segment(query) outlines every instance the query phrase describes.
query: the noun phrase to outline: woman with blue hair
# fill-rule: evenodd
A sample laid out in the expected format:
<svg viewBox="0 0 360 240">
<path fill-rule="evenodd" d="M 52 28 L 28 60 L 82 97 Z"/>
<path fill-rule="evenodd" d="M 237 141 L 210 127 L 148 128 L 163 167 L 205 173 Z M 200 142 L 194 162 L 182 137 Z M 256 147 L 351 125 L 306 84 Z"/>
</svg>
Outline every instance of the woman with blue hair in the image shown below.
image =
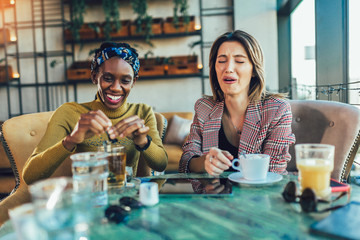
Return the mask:
<svg viewBox="0 0 360 240">
<path fill-rule="evenodd" d="M 163 146 L 156 127 L 156 120 L 152 108 L 145 104 L 133 104 L 127 103 L 127 98 L 138 77 L 140 65 L 137 52 L 129 44 L 121 43 L 105 42 L 95 52 L 91 65 L 91 80 L 97 87 L 96 100 L 80 104 L 75 102 L 65 103 L 56 110 L 50 119 L 46 133 L 33 153 L 27 161 L 23 173 L 23 177 L 26 183 L 30 184 L 40 179 L 50 177 L 54 172 L 72 153 L 79 152 L 96 151 L 104 142 L 110 139 L 116 140 L 126 147 L 127 165 L 132 166 L 135 174 L 141 151 L 148 166 L 156 171 L 163 171 L 167 165 L 167 155 Z"/>
</svg>

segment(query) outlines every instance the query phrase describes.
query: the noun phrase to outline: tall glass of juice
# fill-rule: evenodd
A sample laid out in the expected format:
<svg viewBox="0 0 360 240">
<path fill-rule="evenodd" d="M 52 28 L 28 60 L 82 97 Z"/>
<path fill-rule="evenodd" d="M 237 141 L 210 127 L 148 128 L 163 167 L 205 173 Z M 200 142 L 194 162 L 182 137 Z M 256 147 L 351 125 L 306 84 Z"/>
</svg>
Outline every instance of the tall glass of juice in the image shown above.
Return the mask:
<svg viewBox="0 0 360 240">
<path fill-rule="evenodd" d="M 323 144 L 295 144 L 296 161 L 296 165 L 299 171 L 300 191 L 302 191 L 307 188 L 311 188 L 315 193 L 317 197 L 322 198 L 327 198 L 331 194 L 330 181 L 331 172 L 333 171 L 334 163 L 334 154 L 335 148 L 333 145 Z"/>
</svg>

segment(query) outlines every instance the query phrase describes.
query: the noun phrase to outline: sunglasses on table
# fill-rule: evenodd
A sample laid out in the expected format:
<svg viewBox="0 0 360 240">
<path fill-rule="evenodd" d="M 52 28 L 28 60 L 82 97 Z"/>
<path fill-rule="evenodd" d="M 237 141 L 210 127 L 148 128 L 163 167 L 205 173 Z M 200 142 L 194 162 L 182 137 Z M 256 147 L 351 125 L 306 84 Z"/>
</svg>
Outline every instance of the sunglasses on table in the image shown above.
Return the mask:
<svg viewBox="0 0 360 240">
<path fill-rule="evenodd" d="M 305 213 L 315 212 L 320 213 L 329 211 L 337 209 L 342 207 L 345 205 L 339 205 L 327 208 L 320 210 L 317 209 L 318 202 L 321 203 L 330 203 L 330 201 L 325 200 L 317 198 L 313 190 L 309 188 L 304 189 L 301 195 L 296 195 L 297 190 L 296 187 L 296 183 L 293 181 L 289 181 L 283 190 L 282 195 L 285 201 L 289 203 L 299 203 L 301 207 L 302 211 L 307 212 Z M 348 193 L 349 192 L 343 192 L 332 201 L 336 201 Z M 299 201 L 296 200 L 299 199 Z"/>
<path fill-rule="evenodd" d="M 119 205 L 112 205 L 108 206 L 105 210 L 105 216 L 108 220 L 109 221 L 118 224 L 122 222 L 127 221 L 129 215 L 132 209 L 137 209 L 143 206 L 142 205 L 138 200 L 137 200 L 131 197 L 123 197 L 119 199 Z"/>
</svg>

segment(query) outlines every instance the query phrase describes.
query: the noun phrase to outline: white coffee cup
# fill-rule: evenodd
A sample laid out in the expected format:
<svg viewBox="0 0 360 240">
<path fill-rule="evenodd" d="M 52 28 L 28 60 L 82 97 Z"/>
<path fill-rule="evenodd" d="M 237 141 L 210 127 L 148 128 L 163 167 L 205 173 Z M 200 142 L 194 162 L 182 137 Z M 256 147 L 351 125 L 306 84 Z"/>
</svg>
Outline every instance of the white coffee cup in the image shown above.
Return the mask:
<svg viewBox="0 0 360 240">
<path fill-rule="evenodd" d="M 139 199 L 142 204 L 146 206 L 152 206 L 156 205 L 159 201 L 159 197 L 158 184 L 154 182 L 145 182 L 147 183 L 142 183 L 140 184 L 139 195 Z"/>
<path fill-rule="evenodd" d="M 267 176 L 268 170 L 269 168 L 270 156 L 265 154 L 247 154 L 240 156 L 240 159 L 234 159 L 232 162 L 232 167 L 242 173 L 242 175 L 246 180 L 255 181 L 265 180 Z"/>
</svg>

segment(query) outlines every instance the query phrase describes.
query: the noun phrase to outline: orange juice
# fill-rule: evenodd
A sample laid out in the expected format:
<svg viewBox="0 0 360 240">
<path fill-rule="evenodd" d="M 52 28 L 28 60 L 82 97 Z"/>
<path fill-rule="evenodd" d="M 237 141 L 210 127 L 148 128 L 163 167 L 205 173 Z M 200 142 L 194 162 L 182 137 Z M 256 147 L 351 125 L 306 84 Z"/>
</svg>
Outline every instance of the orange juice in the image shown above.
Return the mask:
<svg viewBox="0 0 360 240">
<path fill-rule="evenodd" d="M 299 179 L 301 187 L 300 187 L 302 192 L 306 188 L 311 188 L 315 193 L 319 197 L 325 197 L 331 193 L 330 184 L 330 175 L 333 169 L 333 163 L 334 162 L 315 158 L 310 158 L 306 159 L 301 159 L 301 161 L 297 161 L 297 167 L 299 171 Z"/>
</svg>

